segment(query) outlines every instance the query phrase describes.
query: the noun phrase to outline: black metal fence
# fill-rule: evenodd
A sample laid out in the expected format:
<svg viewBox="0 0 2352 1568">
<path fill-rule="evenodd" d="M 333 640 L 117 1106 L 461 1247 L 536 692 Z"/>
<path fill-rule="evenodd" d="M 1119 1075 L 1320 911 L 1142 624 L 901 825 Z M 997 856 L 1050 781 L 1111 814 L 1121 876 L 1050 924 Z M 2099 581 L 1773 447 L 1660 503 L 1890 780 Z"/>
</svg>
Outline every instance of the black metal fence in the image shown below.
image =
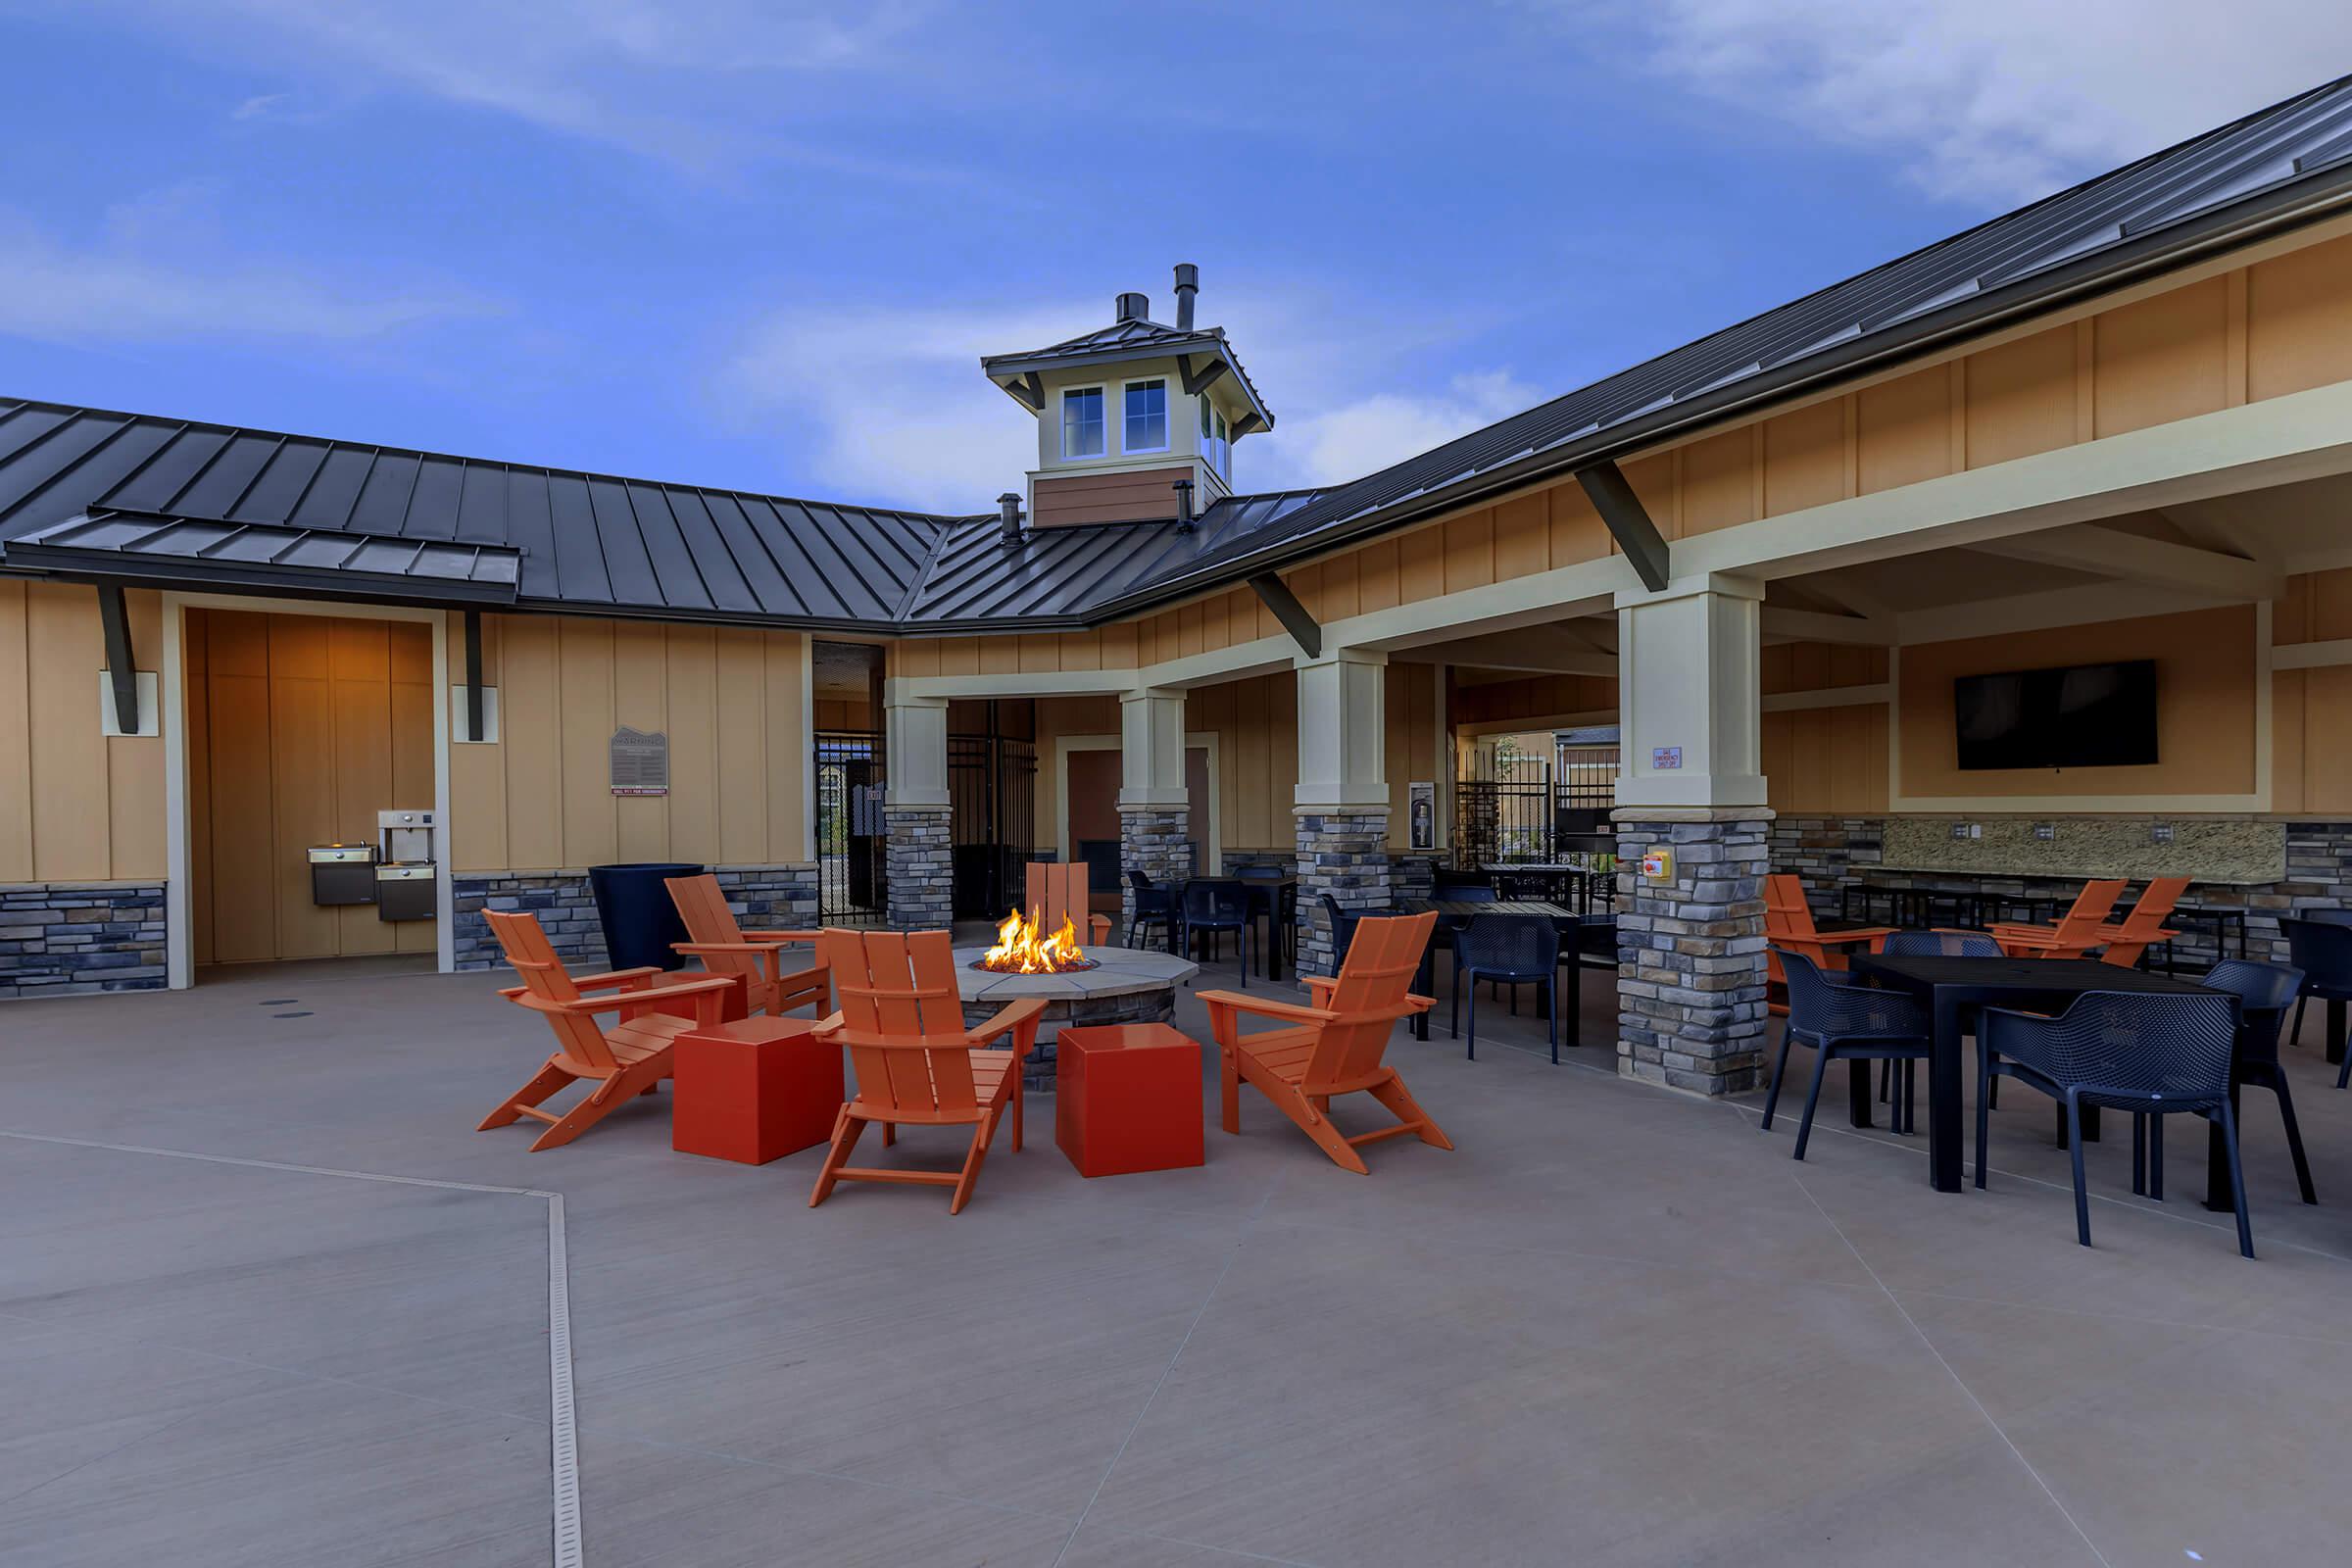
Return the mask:
<svg viewBox="0 0 2352 1568">
<path fill-rule="evenodd" d="M 879 924 L 887 913 L 886 829 L 882 810 L 887 781 L 883 734 L 869 731 L 820 731 L 815 734 L 816 837 L 819 865 L 819 921 L 827 925 Z"/>
<path fill-rule="evenodd" d="M 1025 895 L 1025 865 L 1033 854 L 1037 747 L 1031 740 L 992 735 L 956 735 L 948 741 L 953 868 L 952 905 L 956 918 L 999 918 Z"/>
<path fill-rule="evenodd" d="M 1606 835 L 1608 811 L 1613 808 L 1619 754 L 1614 746 L 1580 745 L 1560 748 L 1553 758 L 1504 753 L 1473 747 L 1462 750 L 1464 774 L 1455 781 L 1454 865 L 1464 869 L 1504 862 L 1551 862 L 1568 852 L 1606 848 L 1595 835 Z"/>
</svg>

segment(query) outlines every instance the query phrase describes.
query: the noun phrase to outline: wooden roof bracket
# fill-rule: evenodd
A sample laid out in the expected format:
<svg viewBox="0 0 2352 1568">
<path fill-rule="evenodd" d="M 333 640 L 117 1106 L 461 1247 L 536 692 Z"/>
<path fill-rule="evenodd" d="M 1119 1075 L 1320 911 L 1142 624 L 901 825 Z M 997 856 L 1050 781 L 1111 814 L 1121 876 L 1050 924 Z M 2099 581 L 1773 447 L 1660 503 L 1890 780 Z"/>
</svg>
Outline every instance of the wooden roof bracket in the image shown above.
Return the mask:
<svg viewBox="0 0 2352 1568">
<path fill-rule="evenodd" d="M 485 735 L 481 612 L 468 608 L 464 613 L 467 741 L 476 743 L 483 742 Z"/>
<path fill-rule="evenodd" d="M 1646 588 L 1654 592 L 1665 589 L 1670 575 L 1669 547 L 1615 461 L 1607 460 L 1576 471 L 1574 476 Z"/>
<path fill-rule="evenodd" d="M 1322 645 L 1321 629 L 1309 612 L 1277 572 L 1266 571 L 1248 578 L 1250 586 L 1310 659 L 1320 657 Z"/>
<path fill-rule="evenodd" d="M 117 583 L 95 584 L 112 699 L 119 732 L 126 737 L 140 733 L 136 669 L 127 618 L 123 588 Z"/>
</svg>

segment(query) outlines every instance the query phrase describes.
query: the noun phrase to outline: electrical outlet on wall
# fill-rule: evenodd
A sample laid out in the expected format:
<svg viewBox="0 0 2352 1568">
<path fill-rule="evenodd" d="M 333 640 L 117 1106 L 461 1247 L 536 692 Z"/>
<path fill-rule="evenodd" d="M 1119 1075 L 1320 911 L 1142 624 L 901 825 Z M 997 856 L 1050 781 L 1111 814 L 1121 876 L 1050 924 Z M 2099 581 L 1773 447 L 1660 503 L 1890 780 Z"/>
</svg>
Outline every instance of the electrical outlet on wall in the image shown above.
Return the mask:
<svg viewBox="0 0 2352 1568">
<path fill-rule="evenodd" d="M 2037 822 L 2033 825 L 2033 836 L 2035 841 L 2044 843 L 2053 842 L 2057 835 L 2056 824 L 2048 822 Z"/>
<path fill-rule="evenodd" d="M 2172 823 L 2154 823 L 2150 829 L 2150 840 L 2153 845 L 2169 845 L 2175 841 L 2175 830 Z"/>
</svg>

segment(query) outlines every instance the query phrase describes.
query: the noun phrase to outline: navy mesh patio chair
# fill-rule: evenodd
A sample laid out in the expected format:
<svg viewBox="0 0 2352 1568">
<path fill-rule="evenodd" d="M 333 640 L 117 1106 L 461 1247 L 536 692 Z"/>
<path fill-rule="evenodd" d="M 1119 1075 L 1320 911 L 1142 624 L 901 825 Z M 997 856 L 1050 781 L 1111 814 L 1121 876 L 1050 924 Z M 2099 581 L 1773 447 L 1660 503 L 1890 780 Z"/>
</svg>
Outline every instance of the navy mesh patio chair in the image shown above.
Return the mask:
<svg viewBox="0 0 2352 1568">
<path fill-rule="evenodd" d="M 1150 926 L 1156 925 L 1162 929 L 1170 951 L 1174 952 L 1176 945 L 1175 928 L 1179 915 L 1176 889 L 1154 885 L 1147 874 L 1131 867 L 1127 872 L 1134 911 L 1126 936 L 1126 946 L 1138 947 L 1141 933 Z"/>
<path fill-rule="evenodd" d="M 1985 932 L 1959 930 L 1903 930 L 1885 938 L 1881 951 L 1884 956 L 1989 957 L 1998 958 L 2004 956 L 1997 941 Z"/>
<path fill-rule="evenodd" d="M 2197 983 L 2238 997 L 2238 1026 L 2233 1068 L 2236 1086 L 2268 1088 L 2276 1094 L 2303 1202 L 2316 1205 L 2316 1192 L 2283 1068 L 2278 1061 L 2278 1045 L 2288 1004 L 2300 994 L 2305 975 L 2293 966 L 2240 959 L 2227 959 L 2214 965 Z M 2160 1193 L 2160 1164 L 2154 1176 Z"/>
<path fill-rule="evenodd" d="M 1858 1063 L 1865 1074 L 1871 1059 L 1899 1061 L 1901 1073 L 1895 1131 L 1910 1131 L 1912 1124 L 1912 1078 L 1915 1064 L 1931 1054 L 1931 1025 L 1926 1015 L 1910 998 L 1855 980 L 1835 979 L 1821 971 L 1810 958 L 1785 948 L 1776 950 L 1786 974 L 1789 1010 L 1768 1088 L 1760 1128 L 1771 1128 L 1791 1044 L 1809 1045 L 1818 1052 L 1792 1157 L 1803 1160 L 1829 1061 L 1841 1058 Z"/>
<path fill-rule="evenodd" d="M 1478 914 L 1456 932 L 1453 945 L 1453 986 L 1451 1032 L 1458 1039 L 1465 983 L 1469 989 L 1469 1019 L 1468 1057 L 1475 1059 L 1476 1020 L 1476 985 L 1480 979 L 1512 984 L 1514 1013 L 1517 984 L 1536 983 L 1547 1019 L 1551 1061 L 1558 1063 L 1558 932 L 1551 918 L 1540 915 Z"/>
<path fill-rule="evenodd" d="M 1237 932 L 1242 960 L 1241 988 L 1246 989 L 1252 940 L 1249 891 L 1239 878 L 1195 878 L 1185 885 L 1182 902 L 1182 932 L 1186 957 L 1197 959 L 1196 939 L 1202 934 L 1209 938 L 1211 962 L 1216 957 L 1218 932 Z"/>
<path fill-rule="evenodd" d="M 2306 1001 L 2315 996 L 2326 1002 L 2352 1002 L 2352 910 L 2308 910 L 2299 918 L 2281 919 L 2278 924 L 2289 945 L 2289 962 L 2305 974 L 2289 1039 L 2299 1044 Z M 2336 1088 L 2343 1089 L 2352 1073 L 2352 1051 L 2347 1051 Z M 2329 1039 L 2323 1045 L 2333 1051 L 2340 1043 Z"/>
<path fill-rule="evenodd" d="M 1984 1187 L 1988 1121 L 1984 1093 L 1994 1077 L 2008 1076 L 2062 1102 L 2072 1163 L 2079 1243 L 2091 1246 L 2082 1137 L 2082 1106 L 2110 1106 L 2141 1117 L 2192 1112 L 2218 1124 L 2223 1134 L 2242 1256 L 2254 1257 L 2230 1086 L 2237 1029 L 2234 1001 L 2218 993 L 2176 995 L 2086 991 L 2056 1018 L 1987 1006 L 1981 1014 L 1976 1185 Z"/>
</svg>

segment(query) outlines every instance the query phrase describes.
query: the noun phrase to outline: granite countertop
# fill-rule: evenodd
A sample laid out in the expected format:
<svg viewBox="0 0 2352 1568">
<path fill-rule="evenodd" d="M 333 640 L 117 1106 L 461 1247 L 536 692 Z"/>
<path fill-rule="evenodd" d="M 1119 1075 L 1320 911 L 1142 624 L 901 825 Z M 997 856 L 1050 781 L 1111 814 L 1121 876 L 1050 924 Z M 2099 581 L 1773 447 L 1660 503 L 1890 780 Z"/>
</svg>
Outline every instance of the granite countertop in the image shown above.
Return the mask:
<svg viewBox="0 0 2352 1568">
<path fill-rule="evenodd" d="M 1885 822 L 1881 868 L 1887 871 L 1947 872 L 2006 877 L 2188 876 L 2204 884 L 2261 885 L 2285 880 L 2285 823 L 2228 817 L 2051 816 L 1888 816 Z M 1979 837 L 1953 838 L 1953 825 L 1972 823 L 1982 831 Z M 2157 842 L 2152 831 L 2160 824 L 2171 829 L 2170 842 Z M 2054 832 L 2048 840 L 2035 836 L 2035 824 L 2047 824 Z"/>
</svg>

